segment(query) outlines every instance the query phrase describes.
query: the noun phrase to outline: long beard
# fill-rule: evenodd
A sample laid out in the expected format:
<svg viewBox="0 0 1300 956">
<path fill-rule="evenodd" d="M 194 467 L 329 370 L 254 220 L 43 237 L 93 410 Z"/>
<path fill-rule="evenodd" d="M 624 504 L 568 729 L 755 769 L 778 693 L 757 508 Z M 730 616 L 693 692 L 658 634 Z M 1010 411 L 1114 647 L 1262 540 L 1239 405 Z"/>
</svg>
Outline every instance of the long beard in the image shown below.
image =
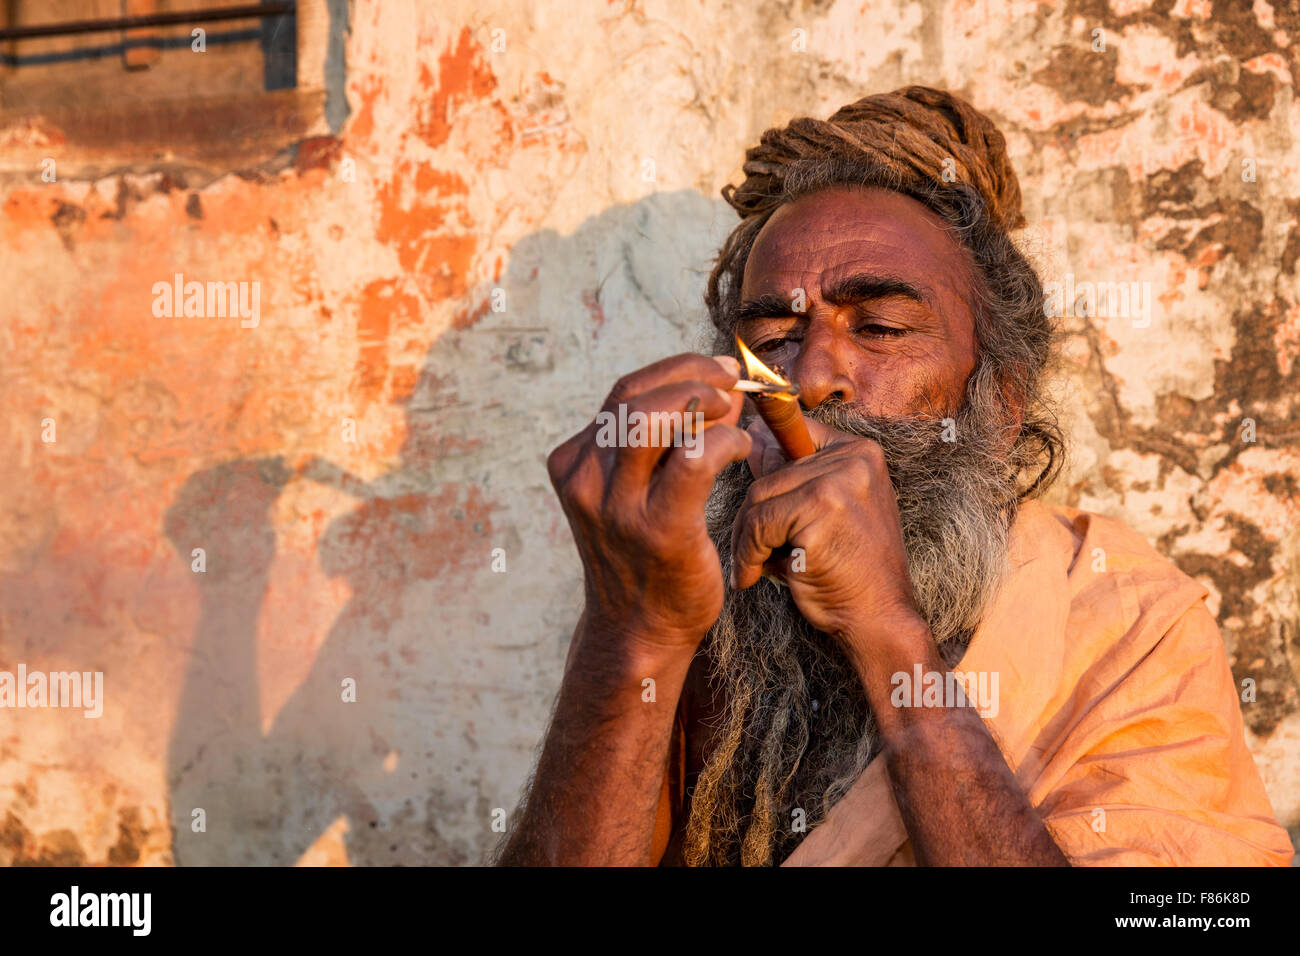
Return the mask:
<svg viewBox="0 0 1300 956">
<path fill-rule="evenodd" d="M 721 615 L 703 642 L 714 696 L 723 702 L 718 724 L 711 728 L 711 751 L 693 790 L 684 850 L 689 865 L 780 865 L 846 792 L 878 752 L 881 743 L 860 680 L 834 639 L 807 624 L 786 588 L 765 577 L 746 591 L 728 590 Z M 954 417 L 955 435 L 935 419 L 881 419 L 833 399 L 808 415 L 839 430 L 878 441 L 883 449 L 896 496 L 914 595 L 947 667 L 957 664 L 1005 571 L 1008 534 L 1017 509 L 1017 469 L 995 417 L 972 412 L 970 403 Z M 730 540 L 735 517 L 753 480 L 746 462 L 731 465 L 720 475 L 708 508 L 710 530 L 726 575 L 731 567 Z"/>
</svg>

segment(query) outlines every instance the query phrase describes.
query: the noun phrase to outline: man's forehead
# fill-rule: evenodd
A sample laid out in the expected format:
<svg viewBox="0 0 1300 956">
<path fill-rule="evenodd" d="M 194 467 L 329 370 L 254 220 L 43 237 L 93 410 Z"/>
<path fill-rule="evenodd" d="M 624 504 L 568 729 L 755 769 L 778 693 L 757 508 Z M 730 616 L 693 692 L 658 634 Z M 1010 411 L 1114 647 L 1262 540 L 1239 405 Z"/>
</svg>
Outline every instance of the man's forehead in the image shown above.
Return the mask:
<svg viewBox="0 0 1300 956">
<path fill-rule="evenodd" d="M 965 295 L 969 273 L 966 256 L 941 219 L 914 199 L 882 189 L 832 188 L 809 195 L 779 208 L 761 230 L 746 264 L 741 296 L 746 299 L 765 294 L 787 295 L 797 286 L 813 294 L 852 274 L 863 272 L 907 280 L 928 293 Z"/>
</svg>

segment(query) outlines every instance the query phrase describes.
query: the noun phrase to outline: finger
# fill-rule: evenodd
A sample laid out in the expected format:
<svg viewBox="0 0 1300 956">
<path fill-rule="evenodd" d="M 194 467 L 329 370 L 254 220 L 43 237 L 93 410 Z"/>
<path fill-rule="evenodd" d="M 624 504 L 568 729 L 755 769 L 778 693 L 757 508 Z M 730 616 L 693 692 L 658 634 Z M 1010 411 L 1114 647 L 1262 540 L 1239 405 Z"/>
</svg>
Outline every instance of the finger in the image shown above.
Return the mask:
<svg viewBox="0 0 1300 956">
<path fill-rule="evenodd" d="M 751 472 L 757 479 L 785 465 L 791 461 L 772 434 L 770 429 L 761 417 L 755 416 L 747 427 L 756 433 L 756 446 L 748 460 Z M 827 426 L 805 415 L 804 419 L 815 447 L 819 452 L 823 449 L 857 440 L 857 436 Z"/>
<path fill-rule="evenodd" d="M 814 445 L 819 450 L 849 441 L 853 441 L 860 437 L 839 430 L 815 420 L 805 415 L 804 418 Z"/>
<path fill-rule="evenodd" d="M 844 467 L 840 458 L 821 459 L 817 456 L 802 459 L 771 471 L 753 482 L 748 489 L 745 504 L 755 505 L 780 495 L 789 493 L 805 485 L 810 481 L 832 474 Z"/>
<path fill-rule="evenodd" d="M 688 381 L 701 381 L 718 388 L 730 389 L 739 378 L 739 363 L 730 356 L 706 356 L 694 353 L 683 353 L 657 362 L 621 377 L 609 394 L 603 408 L 612 409 L 621 403 L 629 402 L 644 393 L 661 386 L 675 382 Z"/>
<path fill-rule="evenodd" d="M 764 565 L 776 550 L 792 542 L 807 520 L 797 498 L 791 495 L 783 495 L 755 504 L 742 507 L 733 526 L 732 545 L 732 586 L 738 589 L 745 589 L 756 583 L 763 574 Z"/>
<path fill-rule="evenodd" d="M 744 459 L 750 450 L 753 441 L 747 432 L 733 425 L 715 423 L 697 437 L 700 445 L 695 449 L 685 445 L 679 449 L 675 449 L 666 457 L 663 467 L 655 478 L 649 496 L 649 505 L 656 510 L 662 508 L 683 512 L 702 513 L 718 474 L 726 464 Z"/>
<path fill-rule="evenodd" d="M 546 463 L 549 477 L 566 513 L 571 517 L 576 513 L 597 514 L 605 496 L 606 470 L 592 438 L 596 426 L 592 425 L 551 452 Z"/>
<path fill-rule="evenodd" d="M 594 432 L 594 424 L 589 423 L 583 430 L 571 436 L 553 449 L 549 454 L 546 462 L 548 474 L 553 484 L 557 484 L 561 479 L 565 477 L 576 464 L 580 454 Z"/>
<path fill-rule="evenodd" d="M 662 385 L 638 396 L 615 410 L 602 410 L 598 417 L 597 443 L 604 448 L 614 448 L 609 493 L 615 499 L 644 501 L 654 469 L 665 455 L 675 447 L 682 446 L 689 440 L 698 441 L 701 436 L 695 433 L 699 420 L 723 419 L 733 413 L 733 394 L 700 381 L 688 380 Z"/>
<path fill-rule="evenodd" d="M 753 447 L 747 460 L 751 473 L 756 479 L 762 477 L 780 467 L 787 460 L 766 422 L 757 417 L 746 427 L 753 440 Z"/>
</svg>

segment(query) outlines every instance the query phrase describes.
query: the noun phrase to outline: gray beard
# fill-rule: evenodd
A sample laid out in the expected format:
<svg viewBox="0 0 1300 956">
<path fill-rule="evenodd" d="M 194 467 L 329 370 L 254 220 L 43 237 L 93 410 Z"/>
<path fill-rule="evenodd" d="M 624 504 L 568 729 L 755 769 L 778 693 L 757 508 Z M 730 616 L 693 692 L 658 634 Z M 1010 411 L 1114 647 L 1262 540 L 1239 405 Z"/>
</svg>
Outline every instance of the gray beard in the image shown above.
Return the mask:
<svg viewBox="0 0 1300 956">
<path fill-rule="evenodd" d="M 706 765 L 693 789 L 683 857 L 689 865 L 771 865 L 781 863 L 849 788 L 879 751 L 880 740 L 859 678 L 834 640 L 806 622 L 785 587 L 765 578 L 746 591 L 727 590 L 723 611 L 703 642 L 712 693 L 723 702 Z M 878 419 L 833 399 L 807 414 L 844 432 L 876 440 L 883 449 L 897 500 L 914 596 L 948 668 L 959 662 L 982 615 L 1004 575 L 1009 528 L 1017 512 L 1018 470 L 994 416 L 972 412 L 970 403 L 955 415 L 956 441 L 945 441 L 939 419 Z M 709 527 L 727 580 L 733 522 L 753 480 L 747 464 L 741 461 L 722 471 L 708 507 Z"/>
</svg>

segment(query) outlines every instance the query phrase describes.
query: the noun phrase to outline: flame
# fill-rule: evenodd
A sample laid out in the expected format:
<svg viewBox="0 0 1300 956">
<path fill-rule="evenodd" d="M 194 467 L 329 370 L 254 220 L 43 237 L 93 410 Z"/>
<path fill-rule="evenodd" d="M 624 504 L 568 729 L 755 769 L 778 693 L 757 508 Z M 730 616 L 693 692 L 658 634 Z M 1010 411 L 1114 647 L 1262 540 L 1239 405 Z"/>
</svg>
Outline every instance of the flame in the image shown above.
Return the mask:
<svg viewBox="0 0 1300 956">
<path fill-rule="evenodd" d="M 746 368 L 746 375 L 752 380 L 785 386 L 789 386 L 790 382 L 764 364 L 758 357 L 754 355 L 737 334 L 735 340 L 742 360 Z"/>
</svg>

